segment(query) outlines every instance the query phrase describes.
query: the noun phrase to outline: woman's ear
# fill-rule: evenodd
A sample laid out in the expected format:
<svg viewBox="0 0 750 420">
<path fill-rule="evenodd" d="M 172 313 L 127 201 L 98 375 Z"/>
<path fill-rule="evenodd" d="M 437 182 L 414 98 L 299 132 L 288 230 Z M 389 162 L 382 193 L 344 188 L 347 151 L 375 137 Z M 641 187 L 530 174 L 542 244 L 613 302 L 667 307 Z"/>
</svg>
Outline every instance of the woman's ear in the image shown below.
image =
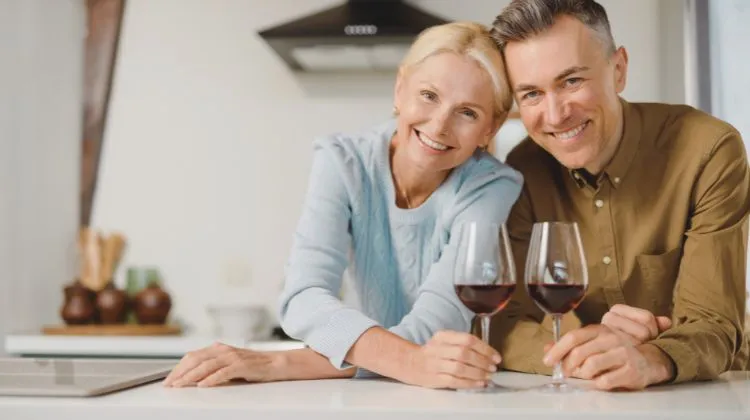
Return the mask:
<svg viewBox="0 0 750 420">
<path fill-rule="evenodd" d="M 509 113 L 505 112 L 497 115 L 495 117 L 490 128 L 487 133 L 488 141 L 492 142 L 496 136 L 499 130 L 505 122 Z"/>
<path fill-rule="evenodd" d="M 400 67 L 397 74 L 396 78 L 396 82 L 394 88 L 394 113 L 397 113 L 397 111 L 400 107 L 401 103 L 401 98 L 403 95 L 403 91 L 405 82 L 404 80 L 406 76 L 403 67 Z"/>
<path fill-rule="evenodd" d="M 499 114 L 494 118 L 492 124 L 487 132 L 484 144 L 482 146 L 485 150 L 494 155 L 495 149 L 495 138 L 499 130 L 502 126 L 506 120 L 509 114 L 506 111 L 505 113 Z"/>
</svg>

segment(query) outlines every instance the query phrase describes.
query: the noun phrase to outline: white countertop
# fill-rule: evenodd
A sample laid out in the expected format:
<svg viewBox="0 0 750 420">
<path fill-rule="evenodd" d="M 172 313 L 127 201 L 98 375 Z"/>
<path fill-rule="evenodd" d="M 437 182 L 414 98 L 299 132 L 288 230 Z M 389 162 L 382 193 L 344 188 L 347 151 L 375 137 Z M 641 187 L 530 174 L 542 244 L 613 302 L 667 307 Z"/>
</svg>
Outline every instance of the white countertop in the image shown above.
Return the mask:
<svg viewBox="0 0 750 420">
<path fill-rule="evenodd" d="M 187 352 L 209 346 L 213 343 L 219 341 L 232 346 L 248 348 L 260 351 L 288 350 L 303 347 L 303 343 L 296 341 L 251 341 L 239 339 L 215 337 L 207 335 L 151 336 L 73 336 L 30 334 L 10 334 L 5 337 L 5 351 L 8 355 L 19 356 L 71 356 L 88 357 L 92 356 L 113 357 L 172 358 L 181 358 Z"/>
<path fill-rule="evenodd" d="M 470 394 L 444 390 L 430 390 L 382 380 L 330 380 L 287 382 L 263 384 L 241 384 L 205 389 L 190 388 L 168 389 L 157 383 L 94 398 L 70 398 L 0 397 L 0 419 L 48 419 L 52 418 L 84 420 L 125 420 L 176 419 L 185 420 L 213 418 L 246 420 L 250 419 L 299 420 L 301 415 L 334 420 L 348 418 L 401 420 L 474 418 L 479 419 L 526 420 L 627 418 L 694 419 L 750 419 L 750 372 L 729 372 L 720 381 L 656 387 L 641 392 L 619 393 L 588 391 L 565 395 L 550 395 L 522 389 L 549 381 L 549 377 L 503 372 L 496 375 L 495 381 L 521 390 L 500 394 Z"/>
</svg>

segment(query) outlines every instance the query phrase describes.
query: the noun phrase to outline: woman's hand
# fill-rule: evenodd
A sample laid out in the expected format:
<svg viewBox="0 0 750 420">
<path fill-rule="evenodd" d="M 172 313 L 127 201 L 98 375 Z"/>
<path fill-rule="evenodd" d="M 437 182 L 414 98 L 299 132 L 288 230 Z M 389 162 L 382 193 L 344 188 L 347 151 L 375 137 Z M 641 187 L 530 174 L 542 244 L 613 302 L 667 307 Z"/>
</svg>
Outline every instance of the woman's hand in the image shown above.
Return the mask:
<svg viewBox="0 0 750 420">
<path fill-rule="evenodd" d="M 420 348 L 412 357 L 409 372 L 405 373 L 403 382 L 430 388 L 477 388 L 486 386 L 501 360 L 499 353 L 474 335 L 452 331 L 440 331 L 434 335 L 432 339 Z"/>
<path fill-rule="evenodd" d="M 190 386 L 209 387 L 222 384 L 234 379 L 239 379 L 251 382 L 267 382 L 275 380 L 279 368 L 277 364 L 278 359 L 276 353 L 268 352 L 260 352 L 232 347 L 221 343 L 216 343 L 211 346 L 203 349 L 187 353 L 164 381 L 164 387 L 181 387 Z"/>
</svg>

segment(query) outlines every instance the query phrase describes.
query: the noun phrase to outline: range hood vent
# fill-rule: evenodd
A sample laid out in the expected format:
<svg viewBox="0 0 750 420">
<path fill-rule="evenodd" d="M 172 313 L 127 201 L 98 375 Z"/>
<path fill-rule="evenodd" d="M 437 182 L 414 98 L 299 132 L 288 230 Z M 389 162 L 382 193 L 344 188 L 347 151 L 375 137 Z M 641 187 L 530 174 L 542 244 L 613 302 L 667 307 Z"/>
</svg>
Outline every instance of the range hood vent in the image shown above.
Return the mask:
<svg viewBox="0 0 750 420">
<path fill-rule="evenodd" d="M 306 72 L 319 72 L 395 70 L 416 36 L 426 28 L 448 22 L 443 19 L 427 13 L 400 0 L 350 0 L 344 4 L 277 26 L 262 31 L 258 34 L 266 41 L 292 70 Z"/>
</svg>

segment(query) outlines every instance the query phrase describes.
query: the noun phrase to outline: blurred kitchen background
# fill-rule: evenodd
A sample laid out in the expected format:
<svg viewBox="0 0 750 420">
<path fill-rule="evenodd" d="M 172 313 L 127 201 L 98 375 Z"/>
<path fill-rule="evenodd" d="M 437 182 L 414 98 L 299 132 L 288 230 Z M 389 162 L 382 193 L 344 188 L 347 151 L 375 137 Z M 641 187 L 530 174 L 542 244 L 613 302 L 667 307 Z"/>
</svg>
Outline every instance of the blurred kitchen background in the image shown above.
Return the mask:
<svg viewBox="0 0 750 420">
<path fill-rule="evenodd" d="M 83 223 L 106 234 L 119 231 L 128 241 L 111 281 L 114 288 L 125 289 L 129 268 L 148 267 L 158 269 L 159 285 L 172 298 L 168 323 L 180 326 L 185 337 L 217 337 L 209 306 L 256 305 L 270 312 L 269 327 L 276 323 L 277 298 L 283 283 L 283 270 L 308 181 L 312 139 L 331 132 L 362 129 L 391 116 L 393 83 L 399 50 L 383 49 L 376 58 L 354 50 L 329 52 L 327 56 L 306 55 L 307 71 L 293 70 L 258 32 L 347 3 L 337 0 L 0 0 L 0 311 L 0 335 L 40 338 L 43 326 L 62 325 L 63 288 L 80 275 L 79 228 Z M 626 100 L 690 103 L 733 123 L 750 144 L 750 60 L 747 53 L 750 40 L 750 0 L 600 0 L 608 11 L 616 42 L 629 50 L 630 64 Z M 508 0 L 409 0 L 405 3 L 444 20 L 475 20 L 489 25 Z M 497 137 L 497 154 L 501 159 L 525 134 L 519 120 L 509 120 Z M 114 33 L 114 43 L 90 46 L 86 34 L 105 34 Z M 367 22 L 357 22 L 352 38 L 369 36 Z M 99 99 L 94 117 L 83 110 Z M 97 165 L 92 165 L 92 150 L 100 146 Z M 268 329 L 250 340 L 269 340 Z M 111 72 L 87 73 L 93 68 L 105 70 L 111 61 Z M 105 18 L 90 19 L 95 11 Z"/>
</svg>

